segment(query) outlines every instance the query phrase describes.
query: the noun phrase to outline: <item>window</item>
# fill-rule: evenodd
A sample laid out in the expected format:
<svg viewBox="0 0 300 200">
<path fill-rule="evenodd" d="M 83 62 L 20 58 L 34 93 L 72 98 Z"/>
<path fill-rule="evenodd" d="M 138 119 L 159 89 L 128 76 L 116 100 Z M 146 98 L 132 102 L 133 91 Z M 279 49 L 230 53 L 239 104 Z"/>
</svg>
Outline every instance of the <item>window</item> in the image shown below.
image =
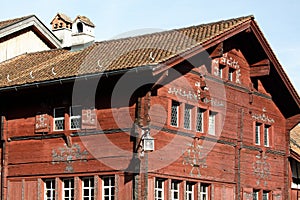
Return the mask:
<svg viewBox="0 0 300 200">
<path fill-rule="evenodd" d="M 77 25 L 77 31 L 78 33 L 82 33 L 83 31 L 83 24 L 80 22 L 78 22 Z"/>
<path fill-rule="evenodd" d="M 268 147 L 269 145 L 269 134 L 270 126 L 269 125 L 265 125 L 264 128 L 264 146 Z"/>
<path fill-rule="evenodd" d="M 155 200 L 164 200 L 164 180 L 160 179 L 156 179 L 155 182 Z"/>
<path fill-rule="evenodd" d="M 220 65 L 218 69 L 218 77 L 223 78 L 223 69 L 226 67 L 224 65 Z"/>
<path fill-rule="evenodd" d="M 194 184 L 189 182 L 187 182 L 186 185 L 186 200 L 194 200 Z"/>
<path fill-rule="evenodd" d="M 94 178 L 92 177 L 85 177 L 83 178 L 82 179 L 82 199 L 85 200 L 94 200 Z"/>
<path fill-rule="evenodd" d="M 208 190 L 209 186 L 206 184 L 201 184 L 200 187 L 200 200 L 208 200 Z"/>
<path fill-rule="evenodd" d="M 293 159 L 291 159 L 290 162 L 292 174 L 292 179 L 291 188 L 298 189 L 300 189 L 300 163 Z"/>
<path fill-rule="evenodd" d="M 74 200 L 74 179 L 72 178 L 66 178 L 68 179 L 64 179 L 62 180 L 63 184 L 63 200 Z"/>
<path fill-rule="evenodd" d="M 191 116 L 192 106 L 187 104 L 185 105 L 184 116 L 184 127 L 185 129 L 189 129 L 190 131 L 191 127 Z"/>
<path fill-rule="evenodd" d="M 180 185 L 178 181 L 172 180 L 171 183 L 171 200 L 179 200 L 179 185 Z"/>
<path fill-rule="evenodd" d="M 269 191 L 263 191 L 263 200 L 269 200 Z"/>
<path fill-rule="evenodd" d="M 253 200 L 259 200 L 259 190 L 253 190 Z"/>
<path fill-rule="evenodd" d="M 70 109 L 70 129 L 73 130 L 77 130 L 81 128 L 81 120 L 82 110 L 81 106 L 71 106 Z"/>
<path fill-rule="evenodd" d="M 260 145 L 260 136 L 261 124 L 260 123 L 256 123 L 255 126 L 255 143 L 256 145 Z"/>
<path fill-rule="evenodd" d="M 54 108 L 54 131 L 57 131 L 64 130 L 64 119 L 65 109 L 61 107 L 62 108 Z"/>
<path fill-rule="evenodd" d="M 204 122 L 203 124 L 204 114 L 205 110 L 204 110 L 200 108 L 198 108 L 197 111 L 196 126 L 196 131 L 199 132 L 203 132 L 203 128 Z"/>
<path fill-rule="evenodd" d="M 56 191 L 55 190 L 55 179 L 47 179 L 44 181 L 45 185 L 45 198 L 43 199 L 48 200 L 55 200 Z"/>
<path fill-rule="evenodd" d="M 113 177 L 104 177 L 103 180 L 103 199 L 106 200 L 114 200 L 115 198 L 115 178 Z"/>
<path fill-rule="evenodd" d="M 216 127 L 215 128 L 216 118 L 215 120 L 216 116 L 217 113 L 210 111 L 209 114 L 209 129 L 208 133 L 212 135 L 215 135 L 215 131 Z"/>
<path fill-rule="evenodd" d="M 228 79 L 229 81 L 233 81 L 233 75 L 235 70 L 233 68 L 229 68 L 228 73 Z"/>
<path fill-rule="evenodd" d="M 171 110 L 171 126 L 177 127 L 178 125 L 178 121 L 179 107 L 179 103 L 175 101 L 172 101 Z"/>
</svg>

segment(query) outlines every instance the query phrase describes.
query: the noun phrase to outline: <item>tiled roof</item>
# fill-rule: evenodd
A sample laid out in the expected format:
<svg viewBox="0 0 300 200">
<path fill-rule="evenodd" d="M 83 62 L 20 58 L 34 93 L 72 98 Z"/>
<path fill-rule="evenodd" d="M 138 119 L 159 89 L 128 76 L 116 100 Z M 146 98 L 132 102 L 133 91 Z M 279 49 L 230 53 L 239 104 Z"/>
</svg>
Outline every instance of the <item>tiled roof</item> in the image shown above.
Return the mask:
<svg viewBox="0 0 300 200">
<path fill-rule="evenodd" d="M 57 13 L 57 14 L 51 22 L 50 24 L 52 24 L 54 19 L 55 19 L 56 16 L 59 16 L 63 21 L 67 22 L 72 23 L 72 19 L 68 16 L 63 13 Z"/>
<path fill-rule="evenodd" d="M 19 22 L 23 20 L 31 17 L 35 15 L 30 15 L 28 16 L 21 17 L 19 18 L 11 19 L 3 21 L 0 21 L 0 29 L 1 29 L 8 26 Z"/>
<path fill-rule="evenodd" d="M 209 40 L 235 28 L 244 23 L 248 22 L 253 19 L 253 15 L 224 21 L 168 31 L 155 33 L 133 37 L 100 42 L 97 42 L 86 48 L 80 51 L 74 52 L 61 49 L 25 54 L 4 62 L 0 64 L 0 87 L 12 86 L 25 84 L 74 76 L 85 74 L 91 74 L 106 71 L 115 71 L 119 70 L 145 66 L 155 66 L 195 47 L 200 45 Z"/>
<path fill-rule="evenodd" d="M 82 16 L 78 15 L 75 19 L 74 21 L 77 21 L 75 20 L 79 19 L 86 24 L 92 27 L 96 27 L 95 26 L 88 17 L 84 16 Z"/>
<path fill-rule="evenodd" d="M 290 133 L 290 148 L 299 155 L 300 155 L 300 125 L 297 125 Z"/>
</svg>

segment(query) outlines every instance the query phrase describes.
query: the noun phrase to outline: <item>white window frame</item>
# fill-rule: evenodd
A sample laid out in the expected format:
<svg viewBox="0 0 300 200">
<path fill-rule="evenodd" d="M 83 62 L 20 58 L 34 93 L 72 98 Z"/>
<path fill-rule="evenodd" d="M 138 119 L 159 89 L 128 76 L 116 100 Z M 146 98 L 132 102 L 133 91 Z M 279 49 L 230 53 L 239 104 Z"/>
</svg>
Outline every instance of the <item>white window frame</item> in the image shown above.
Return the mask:
<svg viewBox="0 0 300 200">
<path fill-rule="evenodd" d="M 74 200 L 75 196 L 74 198 L 74 191 L 75 193 L 74 187 L 75 185 L 74 178 L 63 178 L 62 180 L 63 192 L 62 196 L 63 200 Z M 69 183 L 69 187 L 66 187 L 65 185 L 65 181 L 68 181 Z M 65 196 L 65 192 L 68 191 L 69 195 L 68 197 Z"/>
<path fill-rule="evenodd" d="M 171 183 L 171 200 L 179 200 L 180 198 L 180 182 L 176 180 L 172 180 Z M 175 197 L 176 195 L 177 197 L 177 198 Z"/>
<path fill-rule="evenodd" d="M 53 177 L 53 179 L 45 179 L 44 182 L 44 200 L 55 200 L 56 196 L 55 198 L 56 194 L 56 181 Z M 50 188 L 47 188 L 47 183 L 50 183 Z M 46 194 L 50 194 L 50 196 L 49 196 Z"/>
<path fill-rule="evenodd" d="M 172 100 L 171 107 L 170 125 L 174 127 L 178 127 L 179 125 L 179 109 L 180 103 L 176 101 Z M 173 114 L 174 111 L 176 111 L 176 115 Z M 175 120 L 174 118 L 175 116 Z M 173 123 L 174 122 L 176 123 Z"/>
<path fill-rule="evenodd" d="M 186 200 L 194 200 L 195 199 L 194 196 L 194 190 L 195 184 L 190 182 L 186 182 L 186 191 L 185 192 Z M 188 190 L 191 188 L 187 186 L 192 186 L 191 189 L 192 190 Z M 189 198 L 189 194 L 191 197 L 192 198 Z"/>
<path fill-rule="evenodd" d="M 218 76 L 219 78 L 223 78 L 223 72 L 225 68 L 225 66 L 223 65 L 219 65 L 218 70 Z"/>
<path fill-rule="evenodd" d="M 155 188 L 154 186 L 155 192 L 155 200 L 164 200 L 164 193 L 165 195 L 164 190 L 164 180 L 162 179 L 156 178 L 155 181 Z M 161 197 L 159 197 L 159 193 L 161 193 Z M 161 183 L 161 187 L 159 186 Z"/>
<path fill-rule="evenodd" d="M 259 190 L 253 190 L 253 200 L 259 200 Z"/>
<path fill-rule="evenodd" d="M 216 120 L 217 112 L 210 111 L 209 114 L 209 121 L 208 126 L 209 124 L 208 130 L 208 134 L 212 135 L 216 135 Z"/>
<path fill-rule="evenodd" d="M 235 69 L 229 67 L 228 72 L 228 81 L 233 81 L 233 77 L 235 70 Z"/>
<path fill-rule="evenodd" d="M 184 129 L 191 130 L 191 126 L 192 112 L 193 106 L 189 105 L 190 104 L 185 104 L 184 113 Z"/>
<path fill-rule="evenodd" d="M 262 200 L 269 200 L 270 198 L 269 199 L 270 192 L 268 191 L 263 191 L 263 193 Z"/>
<path fill-rule="evenodd" d="M 72 114 L 74 111 L 72 113 L 72 109 L 75 108 L 79 108 L 81 111 L 82 109 L 80 105 L 75 105 L 77 106 L 70 106 L 69 109 L 69 117 L 70 115 L 69 120 L 69 124 L 70 130 L 77 130 L 81 129 L 81 116 L 82 118 L 81 114 L 82 115 L 81 113 L 76 115 L 72 115 Z M 75 128 L 72 128 L 72 120 L 79 120 L 80 122 L 80 123 L 79 127 Z"/>
<path fill-rule="evenodd" d="M 204 132 L 204 116 L 205 110 L 203 109 L 198 107 L 197 109 L 196 124 L 196 131 L 199 132 Z M 201 126 L 199 126 L 199 123 L 201 123 Z"/>
<path fill-rule="evenodd" d="M 260 143 L 261 131 L 262 124 L 257 122 L 255 124 L 255 143 L 256 145 L 260 145 L 261 141 Z"/>
<path fill-rule="evenodd" d="M 64 115 L 63 117 L 56 117 L 56 110 L 62 109 L 63 110 L 66 108 L 62 107 L 56 107 L 58 108 L 54 108 L 53 115 L 53 130 L 56 131 L 60 131 L 64 130 L 65 124 L 65 119 Z M 59 129 L 57 129 L 55 123 L 56 125 L 56 121 L 62 121 L 63 125 L 63 127 Z"/>
<path fill-rule="evenodd" d="M 107 176 L 102 178 L 102 199 L 107 199 L 108 196 L 108 200 L 114 200 L 115 198 L 115 177 L 113 176 Z M 105 194 L 105 190 L 108 190 L 109 191 L 107 195 Z M 108 185 L 105 185 L 106 180 L 108 180 Z"/>
<path fill-rule="evenodd" d="M 88 200 L 94 200 L 95 190 L 95 182 L 94 177 L 83 177 L 82 179 L 81 177 L 82 185 L 82 199 L 84 199 L 88 198 Z M 88 192 L 88 196 L 84 196 L 85 193 L 83 192 L 86 190 L 90 191 Z M 85 181 L 88 181 L 88 186 L 85 186 Z"/>
<path fill-rule="evenodd" d="M 209 190 L 208 192 L 209 188 L 209 185 L 207 184 L 200 184 L 200 200 L 208 200 L 209 194 Z"/>
<path fill-rule="evenodd" d="M 270 139 L 270 129 L 271 127 L 270 126 L 265 124 L 264 127 L 264 145 L 265 147 L 269 147 L 270 143 L 269 141 Z"/>
</svg>

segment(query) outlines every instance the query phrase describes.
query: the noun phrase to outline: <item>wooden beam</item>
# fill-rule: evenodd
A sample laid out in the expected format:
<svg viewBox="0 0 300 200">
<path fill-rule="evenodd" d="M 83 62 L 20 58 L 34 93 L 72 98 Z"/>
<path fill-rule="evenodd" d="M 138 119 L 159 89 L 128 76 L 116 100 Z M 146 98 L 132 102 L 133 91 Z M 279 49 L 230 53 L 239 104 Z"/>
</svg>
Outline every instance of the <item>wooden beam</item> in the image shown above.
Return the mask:
<svg viewBox="0 0 300 200">
<path fill-rule="evenodd" d="M 265 59 L 263 60 L 262 60 L 254 64 L 250 65 L 250 76 L 252 77 L 256 77 L 269 75 L 270 71 L 270 63 L 269 59 Z"/>
<path fill-rule="evenodd" d="M 223 56 L 223 42 L 222 42 L 218 44 L 217 44 L 215 48 L 211 54 L 210 55 L 211 58 L 218 58 Z"/>
</svg>

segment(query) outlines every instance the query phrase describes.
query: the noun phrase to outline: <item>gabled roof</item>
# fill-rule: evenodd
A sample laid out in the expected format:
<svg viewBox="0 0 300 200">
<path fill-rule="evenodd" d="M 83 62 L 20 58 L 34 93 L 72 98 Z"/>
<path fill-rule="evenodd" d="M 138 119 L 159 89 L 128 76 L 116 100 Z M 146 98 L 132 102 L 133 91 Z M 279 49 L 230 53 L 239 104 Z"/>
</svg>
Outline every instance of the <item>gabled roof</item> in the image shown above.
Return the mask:
<svg viewBox="0 0 300 200">
<path fill-rule="evenodd" d="M 251 21 L 252 16 L 245 17 L 185 28 L 126 38 L 100 42 L 96 42 L 87 48 L 77 52 L 72 52 L 65 50 L 54 50 L 25 54 L 0 64 L 0 87 L 19 85 L 60 78 L 76 76 L 82 74 L 88 74 L 109 71 L 114 71 L 145 66 L 155 66 L 191 49 L 215 37 L 227 32 L 243 23 Z M 51 72 L 53 66 L 56 72 L 54 77 Z M 35 78 L 31 78 L 28 73 L 32 71 Z M 9 74 L 9 80 L 6 78 Z M 103 66 L 100 69 L 99 65 Z"/>
<path fill-rule="evenodd" d="M 87 25 L 92 26 L 90 27 L 95 27 L 95 26 L 88 17 L 79 15 L 74 19 L 73 23 L 74 22 L 78 19 Z"/>
<path fill-rule="evenodd" d="M 0 21 L 0 29 L 1 29 L 8 26 L 12 25 L 21 21 L 29 18 L 35 16 L 33 15 L 30 15 L 22 17 L 12 19 L 4 20 L 5 21 Z"/>
<path fill-rule="evenodd" d="M 28 15 L 28 16 L 12 19 L 1 21 L 0 22 L 0 39 L 10 35 L 24 29 L 29 28 L 30 28 L 45 41 L 48 46 L 52 48 L 56 48 L 61 47 L 61 43 L 57 37 L 34 15 Z"/>
<path fill-rule="evenodd" d="M 74 52 L 63 50 L 58 50 L 33 53 L 20 56 L 0 64 L 0 90 L 10 86 L 26 85 L 39 82 L 55 80 L 68 77 L 74 77 L 85 74 L 91 74 L 132 69 L 134 68 L 149 67 L 156 74 L 164 70 L 178 62 L 218 44 L 223 41 L 246 30 L 251 29 L 266 54 L 275 67 L 271 71 L 281 78 L 273 84 L 280 82 L 287 94 L 286 98 L 290 101 L 288 110 L 289 114 L 299 113 L 300 102 L 299 97 L 277 59 L 257 25 L 253 16 L 246 16 L 222 21 L 179 29 L 126 38 L 100 42 L 96 42 L 87 48 L 80 51 Z M 280 91 L 274 89 L 271 94 L 284 111 L 285 109 L 285 104 L 281 97 Z"/>
<path fill-rule="evenodd" d="M 57 13 L 57 14 L 53 19 L 50 24 L 52 24 L 54 20 L 56 17 L 57 16 L 58 16 L 64 21 L 70 23 L 72 23 L 72 19 L 63 13 Z"/>
<path fill-rule="evenodd" d="M 290 135 L 290 149 L 296 153 L 297 153 L 299 157 L 300 155 L 300 124 L 295 127 L 295 128 L 291 130 Z"/>
</svg>

